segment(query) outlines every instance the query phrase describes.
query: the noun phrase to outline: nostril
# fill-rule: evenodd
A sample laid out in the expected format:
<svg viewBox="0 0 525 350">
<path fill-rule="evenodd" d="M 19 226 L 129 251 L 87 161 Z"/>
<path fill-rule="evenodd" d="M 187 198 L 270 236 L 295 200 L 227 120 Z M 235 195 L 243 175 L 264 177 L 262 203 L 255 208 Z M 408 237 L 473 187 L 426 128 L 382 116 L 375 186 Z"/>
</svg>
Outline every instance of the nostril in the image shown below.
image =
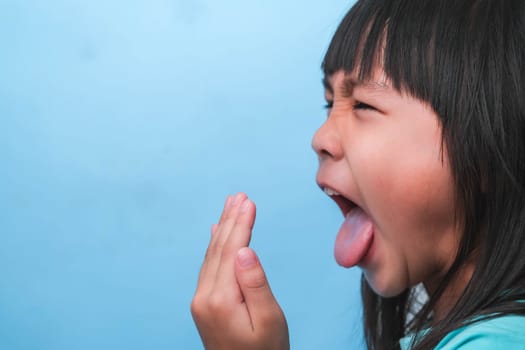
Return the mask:
<svg viewBox="0 0 525 350">
<path fill-rule="evenodd" d="M 324 161 L 333 158 L 333 156 L 327 150 L 323 149 L 316 151 L 316 152 L 319 164 L 320 164 Z"/>
<path fill-rule="evenodd" d="M 321 158 L 328 157 L 332 157 L 332 154 L 328 151 L 324 149 L 321 149 L 319 153 L 319 155 Z"/>
<path fill-rule="evenodd" d="M 332 156 L 328 149 L 328 147 L 326 147 L 326 142 L 321 142 L 320 138 L 314 138 L 312 145 L 313 150 L 317 153 L 320 158 L 330 157 Z"/>
</svg>

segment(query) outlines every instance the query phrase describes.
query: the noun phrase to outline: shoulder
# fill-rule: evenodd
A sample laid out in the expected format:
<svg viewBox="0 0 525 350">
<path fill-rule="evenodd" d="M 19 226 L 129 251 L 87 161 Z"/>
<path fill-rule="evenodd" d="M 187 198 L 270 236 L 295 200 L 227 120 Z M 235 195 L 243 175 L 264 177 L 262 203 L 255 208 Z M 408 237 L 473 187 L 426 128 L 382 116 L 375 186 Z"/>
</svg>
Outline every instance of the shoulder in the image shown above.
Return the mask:
<svg viewBox="0 0 525 350">
<path fill-rule="evenodd" d="M 525 350 L 525 316 L 507 315 L 491 319 L 480 321 L 458 329 L 448 334 L 438 345 L 435 349 L 448 350 L 459 349 L 464 350 L 477 349 L 475 350 L 492 349 L 521 349 Z"/>
</svg>

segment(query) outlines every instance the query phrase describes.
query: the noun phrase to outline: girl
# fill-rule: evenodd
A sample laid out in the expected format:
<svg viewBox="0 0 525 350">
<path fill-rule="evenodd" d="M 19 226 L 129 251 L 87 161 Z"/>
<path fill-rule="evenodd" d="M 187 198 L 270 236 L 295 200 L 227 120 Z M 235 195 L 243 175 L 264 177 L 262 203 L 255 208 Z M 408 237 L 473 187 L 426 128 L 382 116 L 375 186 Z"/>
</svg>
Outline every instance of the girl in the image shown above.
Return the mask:
<svg viewBox="0 0 525 350">
<path fill-rule="evenodd" d="M 336 238 L 335 259 L 344 267 L 358 266 L 363 270 L 362 291 L 366 343 L 369 349 L 489 349 L 500 348 L 525 349 L 525 2 L 521 0 L 361 0 L 351 9 L 338 28 L 323 62 L 324 82 L 329 117 L 314 136 L 313 147 L 319 158 L 318 184 L 341 208 L 344 220 Z M 252 250 L 247 247 L 255 217 L 255 206 L 243 193 L 228 198 L 218 225 L 212 226 L 212 236 L 202 268 L 192 306 L 192 312 L 206 349 L 289 349 L 288 334 L 285 318 L 270 289 L 261 266 Z M 423 285 L 429 297 L 421 306 L 417 304 Z"/>
</svg>

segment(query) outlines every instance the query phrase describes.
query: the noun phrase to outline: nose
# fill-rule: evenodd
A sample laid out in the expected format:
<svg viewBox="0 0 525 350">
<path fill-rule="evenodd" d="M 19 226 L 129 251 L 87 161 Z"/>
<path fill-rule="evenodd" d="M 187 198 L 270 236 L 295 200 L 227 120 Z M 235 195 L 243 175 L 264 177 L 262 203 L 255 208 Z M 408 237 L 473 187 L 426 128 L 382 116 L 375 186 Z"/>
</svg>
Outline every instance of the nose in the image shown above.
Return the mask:
<svg viewBox="0 0 525 350">
<path fill-rule="evenodd" d="M 327 158 L 332 158 L 335 160 L 339 159 L 343 157 L 343 153 L 340 136 L 337 130 L 335 118 L 331 118 L 329 117 L 321 126 L 314 135 L 312 142 L 312 146 L 321 161 Z"/>
</svg>

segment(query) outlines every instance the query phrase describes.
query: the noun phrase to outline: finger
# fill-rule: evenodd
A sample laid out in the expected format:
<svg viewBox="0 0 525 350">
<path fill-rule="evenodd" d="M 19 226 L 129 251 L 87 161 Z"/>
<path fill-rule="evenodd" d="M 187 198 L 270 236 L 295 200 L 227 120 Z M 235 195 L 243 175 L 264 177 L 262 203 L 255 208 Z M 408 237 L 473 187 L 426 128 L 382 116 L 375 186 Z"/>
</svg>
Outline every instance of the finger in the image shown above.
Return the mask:
<svg viewBox="0 0 525 350">
<path fill-rule="evenodd" d="M 214 255 L 217 245 L 219 229 L 221 228 L 221 224 L 225 222 L 228 218 L 228 216 L 231 216 L 232 204 L 234 200 L 234 196 L 228 196 L 225 202 L 221 217 L 218 224 L 213 224 L 211 228 L 211 233 L 210 242 L 209 242 L 205 257 L 205 262 L 207 262 L 211 259 L 209 258 Z"/>
<path fill-rule="evenodd" d="M 219 225 L 226 220 L 227 215 L 230 214 L 233 200 L 234 200 L 234 196 L 230 195 L 229 195 L 226 199 L 218 224 L 214 224 L 214 226 L 212 226 L 212 238 L 209 245 L 208 250 L 213 247 L 216 243 L 217 237 L 217 232 L 219 228 Z"/>
<path fill-rule="evenodd" d="M 241 205 L 234 224 L 231 229 L 231 231 L 223 245 L 221 258 L 227 258 L 231 260 L 232 264 L 239 249 L 248 246 L 250 241 L 256 215 L 256 208 L 254 202 L 247 198 L 246 198 Z"/>
<path fill-rule="evenodd" d="M 204 276 L 206 276 L 206 272 L 208 264 L 208 262 L 206 258 L 205 258 L 201 267 L 201 269 L 199 273 L 197 289 L 204 284 Z M 211 228 L 211 232 L 210 243 L 209 243 L 210 245 L 212 241 L 217 232 L 218 225 L 216 224 L 212 224 Z"/>
<path fill-rule="evenodd" d="M 216 224 L 212 224 L 211 231 L 212 237 L 213 239 L 213 236 L 217 233 L 218 225 Z"/>
<path fill-rule="evenodd" d="M 255 205 L 250 199 L 245 199 L 240 208 L 240 212 L 236 219 L 235 223 L 222 249 L 221 259 L 217 274 L 216 280 L 217 288 L 231 292 L 233 290 L 238 293 L 231 293 L 231 295 L 236 297 L 237 301 L 242 299 L 235 277 L 235 267 L 234 269 L 235 258 L 240 248 L 248 246 L 251 238 L 252 229 L 254 224 L 256 213 Z"/>
<path fill-rule="evenodd" d="M 255 253 L 252 249 L 246 247 L 239 250 L 236 257 L 235 270 L 236 278 L 249 313 L 252 325 L 255 329 L 267 326 L 273 322 L 282 318 L 283 314 L 272 292 L 263 269 Z"/>
<path fill-rule="evenodd" d="M 227 209 L 230 208 L 231 205 L 233 200 L 234 200 L 234 196 L 232 195 L 228 195 L 230 196 L 227 196 L 220 219 L 219 218 L 219 223 L 222 222 L 227 212 Z"/>
<path fill-rule="evenodd" d="M 212 273 L 209 272 L 210 261 L 215 260 L 211 258 L 216 254 L 214 250 L 216 243 L 218 232 L 219 224 L 213 224 L 211 228 L 211 235 L 210 239 L 205 255 L 199 274 L 198 283 L 197 287 L 196 294 L 205 292 L 206 289 L 210 289 L 215 279 L 214 273 L 216 272 L 216 268 L 212 269 Z M 233 196 L 229 195 L 226 199 L 224 205 L 223 210 L 220 221 L 224 220 L 231 206 L 233 200 Z"/>
<path fill-rule="evenodd" d="M 227 240 L 236 221 L 239 214 L 241 205 L 247 198 L 246 194 L 242 193 L 237 193 L 232 199 L 229 205 L 225 210 L 218 225 L 217 232 L 216 242 L 215 243 L 219 251 L 224 244 Z"/>
<path fill-rule="evenodd" d="M 206 267 L 202 279 L 207 288 L 213 288 L 212 286 L 215 282 L 218 269 L 221 262 L 222 248 L 229 235 L 231 234 L 232 228 L 239 213 L 240 202 L 245 199 L 246 195 L 244 193 L 240 193 L 227 200 L 223 214 L 221 215 L 221 219 L 215 230 L 215 232 L 212 236 L 211 241 L 206 254 L 205 263 Z"/>
</svg>

